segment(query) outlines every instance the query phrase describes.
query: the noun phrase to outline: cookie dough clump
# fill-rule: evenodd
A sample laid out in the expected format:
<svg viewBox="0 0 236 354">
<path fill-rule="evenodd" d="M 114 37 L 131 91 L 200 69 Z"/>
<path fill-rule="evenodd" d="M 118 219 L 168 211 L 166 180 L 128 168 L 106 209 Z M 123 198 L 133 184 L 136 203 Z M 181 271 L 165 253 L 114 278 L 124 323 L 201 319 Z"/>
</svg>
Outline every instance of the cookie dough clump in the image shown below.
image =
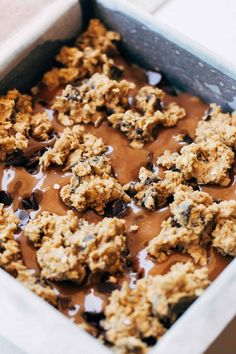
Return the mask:
<svg viewBox="0 0 236 354">
<path fill-rule="evenodd" d="M 56 57 L 57 62 L 63 67 L 54 67 L 49 71 L 44 74 L 42 81 L 47 86 L 55 87 L 71 83 L 87 78 L 91 77 L 95 73 L 103 73 L 109 77 L 113 78 L 118 78 L 122 75 L 123 71 L 123 67 L 115 65 L 113 59 L 107 57 L 107 55 L 103 53 L 98 49 L 94 49 L 90 47 L 86 48 L 82 51 L 75 47 L 68 47 L 64 46 L 66 47 L 62 47 L 59 53 Z"/>
<path fill-rule="evenodd" d="M 176 168 L 180 170 L 186 180 L 193 178 L 195 178 L 199 184 L 208 184 L 206 183 L 218 184 L 222 186 L 227 186 L 230 182 L 229 172 L 234 160 L 234 152 L 227 146 L 218 141 L 208 140 L 197 143 L 193 143 L 182 147 L 179 154 L 175 153 L 171 154 L 167 150 L 156 162 L 166 168 Z"/>
<path fill-rule="evenodd" d="M 34 115 L 32 112 L 32 106 L 31 97 L 27 95 L 22 95 L 18 90 L 9 90 L 7 95 L 0 98 L 0 160 L 5 160 L 7 156 L 18 149 L 23 150 L 27 148 L 30 135 L 37 139 L 42 140 L 48 139 L 48 134 L 52 129 L 50 122 L 45 114 L 39 114 Z"/>
<path fill-rule="evenodd" d="M 125 112 L 117 113 L 110 115 L 108 118 L 114 128 L 118 129 L 126 135 L 131 142 L 131 147 L 138 149 L 142 148 L 144 144 L 154 139 L 155 129 L 160 124 L 167 127 L 173 126 L 181 119 L 185 116 L 185 110 L 179 107 L 176 103 L 172 103 L 164 107 L 163 99 L 165 95 L 162 90 L 149 86 L 143 86 L 135 97 L 135 107 L 137 111 L 129 110 Z"/>
<path fill-rule="evenodd" d="M 21 255 L 19 247 L 17 243 L 14 238 L 14 234 L 18 228 L 19 220 L 10 209 L 5 209 L 3 204 L 0 204 L 0 266 L 10 273 L 14 273 Z"/>
<path fill-rule="evenodd" d="M 181 173 L 172 171 L 166 171 L 164 179 L 162 179 L 153 172 L 143 167 L 139 170 L 139 182 L 131 182 L 125 185 L 124 188 L 128 195 L 135 198 L 137 200 L 138 204 L 152 211 L 164 206 L 168 202 L 168 198 L 174 194 L 175 188 L 183 182 L 182 178 Z"/>
<path fill-rule="evenodd" d="M 60 192 L 61 197 L 65 204 L 76 209 L 81 212 L 89 208 L 93 209 L 100 214 L 104 214 L 104 209 L 109 202 L 120 200 L 127 202 L 130 200 L 127 194 L 125 193 L 123 188 L 116 178 L 111 175 L 111 167 L 109 158 L 103 155 L 93 157 L 78 163 L 72 168 L 72 176 L 69 184 L 65 185 Z"/>
<path fill-rule="evenodd" d="M 211 104 L 209 110 L 205 114 L 202 120 L 200 121 L 196 130 L 196 142 L 198 143 L 204 141 L 210 140 L 219 141 L 231 148 L 236 149 L 236 114 L 235 112 L 231 114 L 222 112 L 220 107 L 215 104 Z"/>
<path fill-rule="evenodd" d="M 114 218 L 105 218 L 97 224 L 90 224 L 85 220 L 77 218 L 72 211 L 68 211 L 65 216 L 60 216 L 48 212 L 44 212 L 35 219 L 27 224 L 25 231 L 25 236 L 34 244 L 37 249 L 37 259 L 39 264 L 42 269 L 41 274 L 41 278 L 60 281 L 65 280 L 70 280 L 82 282 L 88 270 L 92 272 L 99 271 L 107 272 L 112 274 L 123 270 L 124 259 L 123 255 L 126 249 L 126 238 L 124 234 L 125 226 L 125 220 Z"/>
<path fill-rule="evenodd" d="M 212 233 L 212 245 L 217 248 L 217 250 L 226 255 L 236 256 L 236 200 L 230 200 L 228 201 L 223 201 L 217 204 L 215 203 L 212 207 L 212 213 L 216 215 L 215 220 L 216 225 L 214 230 Z"/>
<path fill-rule="evenodd" d="M 43 155 L 40 160 L 40 164 L 45 168 L 52 164 L 59 165 L 64 165 L 66 162 L 66 169 L 70 168 L 79 161 L 91 157 L 100 155 L 106 152 L 107 146 L 103 142 L 101 138 L 97 138 L 92 134 L 88 133 L 84 133 L 84 129 L 81 125 L 76 125 L 71 128 L 65 128 L 56 141 L 53 147 L 47 150 Z"/>
<path fill-rule="evenodd" d="M 64 126 L 71 126 L 80 123 L 93 123 L 96 127 L 108 115 L 115 112 L 123 112 L 128 104 L 128 93 L 130 89 L 134 88 L 134 84 L 130 83 L 125 80 L 118 82 L 114 80 L 110 80 L 106 75 L 96 73 L 89 79 L 85 81 L 81 86 L 73 87 L 69 84 L 61 95 L 57 97 L 52 107 L 54 109 L 58 111 L 58 119 Z"/>
<path fill-rule="evenodd" d="M 120 34 L 116 32 L 112 31 L 108 31 L 102 23 L 97 19 L 91 19 L 88 27 L 86 31 L 78 37 L 76 43 L 79 49 L 83 50 L 87 47 L 92 47 L 90 48 L 98 49 L 102 52 L 108 55 L 117 54 L 117 45 L 121 39 Z"/>
<path fill-rule="evenodd" d="M 52 131 L 52 127 L 51 123 L 48 118 L 48 116 L 46 112 L 42 112 L 32 115 L 30 123 L 31 123 L 31 134 L 33 138 L 37 140 L 41 140 L 45 141 L 49 139 L 50 138 L 50 134 Z"/>
<path fill-rule="evenodd" d="M 179 186 L 174 195 L 174 202 L 170 206 L 172 216 L 163 222 L 161 226 L 161 231 L 159 235 L 150 241 L 147 248 L 148 252 L 160 262 L 166 259 L 171 252 L 175 250 L 179 250 L 192 256 L 194 262 L 203 265 L 207 264 L 207 253 L 204 247 L 209 243 L 210 239 L 208 232 L 210 227 L 213 227 L 213 216 L 209 208 L 213 201 L 209 194 L 203 192 L 195 191 L 190 187 L 184 186 Z"/>
<path fill-rule="evenodd" d="M 204 290 L 209 285 L 207 268 L 195 269 L 192 263 L 189 262 L 185 264 L 179 263 L 173 266 L 169 272 L 165 275 L 149 276 L 145 279 L 138 280 L 134 289 L 129 288 L 128 284 L 125 284 L 121 290 L 117 290 L 113 292 L 110 298 L 110 302 L 105 308 L 105 319 L 102 324 L 105 331 L 105 339 L 109 341 L 119 353 L 129 353 L 130 348 L 138 348 L 138 353 L 146 353 L 148 338 L 159 338 L 165 333 L 166 329 L 162 323 L 167 323 L 172 324 L 181 314 Z"/>
<path fill-rule="evenodd" d="M 225 201 L 218 203 L 214 202 L 211 196 L 207 193 L 195 191 L 190 187 L 181 185 L 177 188 L 174 197 L 174 201 L 170 206 L 172 216 L 163 222 L 160 234 L 149 242 L 147 249 L 149 253 L 159 261 L 163 261 L 172 251 L 177 250 L 189 254 L 193 258 L 194 262 L 204 266 L 207 262 L 207 253 L 206 246 L 211 243 L 219 252 L 231 255 L 235 255 L 236 240 L 235 227 L 236 223 L 235 214 L 236 201 Z"/>
<path fill-rule="evenodd" d="M 14 214 L 11 210 L 4 208 L 3 204 L 0 204 L 0 266 L 15 277 L 20 281 L 28 288 L 46 300 L 56 306 L 57 298 L 55 292 L 51 289 L 49 285 L 39 279 L 35 274 L 34 270 L 27 269 L 23 263 L 21 251 L 18 242 L 14 238 L 14 234 L 17 230 L 19 222 L 19 220 Z"/>
</svg>

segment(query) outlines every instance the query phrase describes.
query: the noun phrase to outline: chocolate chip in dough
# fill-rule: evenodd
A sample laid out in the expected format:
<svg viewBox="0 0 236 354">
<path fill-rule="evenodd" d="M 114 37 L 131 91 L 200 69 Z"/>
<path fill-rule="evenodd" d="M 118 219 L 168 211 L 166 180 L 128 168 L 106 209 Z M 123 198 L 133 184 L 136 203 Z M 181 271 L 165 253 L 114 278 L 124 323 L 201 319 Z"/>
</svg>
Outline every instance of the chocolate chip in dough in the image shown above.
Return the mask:
<svg viewBox="0 0 236 354">
<path fill-rule="evenodd" d="M 12 198 L 10 194 L 6 191 L 2 191 L 4 190 L 0 191 L 0 203 L 2 203 L 6 206 L 10 206 L 12 203 Z"/>
</svg>

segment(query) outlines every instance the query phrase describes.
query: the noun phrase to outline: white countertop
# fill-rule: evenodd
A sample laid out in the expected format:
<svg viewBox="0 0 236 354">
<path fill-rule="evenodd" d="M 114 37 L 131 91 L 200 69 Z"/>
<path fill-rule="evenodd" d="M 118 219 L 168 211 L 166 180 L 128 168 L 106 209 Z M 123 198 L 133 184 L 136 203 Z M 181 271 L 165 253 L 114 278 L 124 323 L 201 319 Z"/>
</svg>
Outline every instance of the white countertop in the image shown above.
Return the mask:
<svg viewBox="0 0 236 354">
<path fill-rule="evenodd" d="M 205 47 L 236 66 L 236 0 L 128 0 L 131 2 L 142 7 L 160 21 L 183 33 L 191 39 Z"/>
</svg>

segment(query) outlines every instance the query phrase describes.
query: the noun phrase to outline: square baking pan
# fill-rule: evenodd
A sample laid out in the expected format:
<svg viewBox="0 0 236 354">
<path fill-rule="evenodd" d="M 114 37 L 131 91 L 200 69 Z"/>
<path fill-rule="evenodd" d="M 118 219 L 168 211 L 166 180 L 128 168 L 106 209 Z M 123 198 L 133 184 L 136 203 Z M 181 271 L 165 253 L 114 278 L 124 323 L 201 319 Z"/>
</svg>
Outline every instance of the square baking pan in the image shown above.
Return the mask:
<svg viewBox="0 0 236 354">
<path fill-rule="evenodd" d="M 236 70 L 229 64 L 193 43 L 188 39 L 159 23 L 151 17 L 122 0 L 101 0 L 93 1 L 61 0 L 41 1 L 41 7 L 31 8 L 30 15 L 26 0 L 21 7 L 18 0 L 12 0 L 11 7 L 15 4 L 19 14 L 14 23 L 15 31 L 1 39 L 0 48 L 0 85 L 1 93 L 12 87 L 25 91 L 34 85 L 50 64 L 60 45 L 71 40 L 86 24 L 91 17 L 100 18 L 110 29 L 118 31 L 123 37 L 124 50 L 138 64 L 152 70 L 161 70 L 172 84 L 182 90 L 195 94 L 207 102 L 216 102 L 229 111 L 236 109 Z M 0 354 L 28 353 L 33 354 L 99 354 L 112 352 L 65 317 L 51 306 L 29 291 L 4 271 L 0 269 L 0 300 L 2 304 L 0 314 Z M 235 296 L 236 292 L 236 260 L 233 260 L 230 264 L 199 298 L 191 306 L 152 349 L 149 353 L 166 354 L 199 354 L 204 352 L 236 314 Z M 24 25 L 17 26 L 17 18 L 25 18 Z"/>
</svg>

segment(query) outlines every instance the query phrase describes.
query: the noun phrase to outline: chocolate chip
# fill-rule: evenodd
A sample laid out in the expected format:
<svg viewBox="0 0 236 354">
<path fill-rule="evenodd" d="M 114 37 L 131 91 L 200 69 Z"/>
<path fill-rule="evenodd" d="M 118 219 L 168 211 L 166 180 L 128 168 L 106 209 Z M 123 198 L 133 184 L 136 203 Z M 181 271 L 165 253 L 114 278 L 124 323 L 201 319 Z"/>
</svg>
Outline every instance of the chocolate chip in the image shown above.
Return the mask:
<svg viewBox="0 0 236 354">
<path fill-rule="evenodd" d="M 27 157 L 23 154 L 22 150 L 17 149 L 11 154 L 7 157 L 6 162 L 6 166 L 11 166 L 9 165 L 16 166 L 24 166 L 27 161 Z"/>
<path fill-rule="evenodd" d="M 69 101 L 78 101 L 79 99 L 79 97 L 77 93 L 71 93 L 65 96 Z"/>
<path fill-rule="evenodd" d="M 35 103 L 42 105 L 43 106 L 47 106 L 48 103 L 44 100 L 43 99 L 39 99 L 35 101 L 37 102 Z"/>
<path fill-rule="evenodd" d="M 167 85 L 164 85 L 161 87 L 163 90 L 164 91 L 168 94 L 172 96 L 177 96 L 177 92 L 176 91 L 173 87 L 166 84 Z"/>
<path fill-rule="evenodd" d="M 86 311 L 84 312 L 83 313 L 83 317 L 86 321 L 95 326 L 98 327 L 100 326 L 100 321 L 106 318 L 105 317 L 105 316 L 103 312 L 90 312 Z"/>
<path fill-rule="evenodd" d="M 114 110 L 110 108 L 109 107 L 106 111 L 106 115 L 109 116 L 113 114 L 114 114 Z"/>
<path fill-rule="evenodd" d="M 187 181 L 187 182 L 193 189 L 194 190 L 200 190 L 200 188 L 198 184 L 196 179 L 194 178 L 192 178 Z"/>
<path fill-rule="evenodd" d="M 12 198 L 10 194 L 6 191 L 2 191 L 4 190 L 0 191 L 0 203 L 2 203 L 6 206 L 10 206 L 12 203 Z"/>
<path fill-rule="evenodd" d="M 171 226 L 174 227 L 180 228 L 181 227 L 181 223 L 180 225 L 177 220 L 174 218 L 172 218 L 171 221 Z"/>
<path fill-rule="evenodd" d="M 39 208 L 39 206 L 35 197 L 34 193 L 33 192 L 29 198 L 25 198 L 22 200 L 22 204 L 24 208 L 24 209 L 28 210 L 29 209 L 38 210 Z"/>
<path fill-rule="evenodd" d="M 153 177 L 153 178 L 148 177 L 145 181 L 144 184 L 145 186 L 150 185 L 150 184 L 159 182 L 161 180 L 157 177 Z"/>
<path fill-rule="evenodd" d="M 142 268 L 138 270 L 137 275 L 137 279 L 139 279 L 144 278 L 145 274 L 145 272 L 144 268 Z"/>
<path fill-rule="evenodd" d="M 183 141 L 188 144 L 191 144 L 193 141 L 193 139 L 187 134 L 186 133 L 183 137 Z"/>
<path fill-rule="evenodd" d="M 212 118 L 211 113 L 212 115 L 213 109 L 211 106 L 205 113 L 203 117 L 203 120 L 208 121 Z"/>
<path fill-rule="evenodd" d="M 181 172 L 180 169 L 177 168 L 175 164 L 171 169 L 171 171 L 176 172 Z"/>
<path fill-rule="evenodd" d="M 131 182 L 129 186 L 129 188 L 126 192 L 132 199 L 137 193 L 136 189 L 135 188 L 136 182 Z"/>
<path fill-rule="evenodd" d="M 145 343 L 149 346 L 154 346 L 157 342 L 157 338 L 153 336 L 149 336 L 149 337 L 142 338 L 142 341 Z"/>
<path fill-rule="evenodd" d="M 138 128 L 136 130 L 137 135 L 142 135 L 143 131 L 142 129 Z"/>
<path fill-rule="evenodd" d="M 108 282 L 103 282 L 105 283 L 101 283 L 97 284 L 97 290 L 101 293 L 110 293 L 118 288 L 119 287 L 115 284 Z"/>
<path fill-rule="evenodd" d="M 158 97 L 154 104 L 154 108 L 155 112 L 156 110 L 161 111 L 163 110 L 163 107 L 162 102 Z"/>
<path fill-rule="evenodd" d="M 118 67 L 119 66 L 114 65 L 112 67 L 111 65 L 110 71 L 110 75 L 112 79 L 116 80 L 120 79 L 123 73 L 123 70 Z"/>
<path fill-rule="evenodd" d="M 97 111 L 100 112 L 105 112 L 107 110 L 105 105 L 100 105 L 102 106 L 97 107 Z"/>
<path fill-rule="evenodd" d="M 178 303 L 174 305 L 170 308 L 170 322 L 173 323 L 181 316 L 194 301 L 195 299 L 195 297 L 183 297 Z"/>
<path fill-rule="evenodd" d="M 39 163 L 39 159 L 43 154 L 46 150 L 46 148 L 44 148 L 34 153 L 29 157 L 28 158 L 24 165 L 25 169 L 31 174 L 35 173 L 37 170 L 38 165 Z"/>
<path fill-rule="evenodd" d="M 122 200 L 116 200 L 116 201 L 108 203 L 105 209 L 105 215 L 109 217 L 120 217 L 124 214 L 127 209 L 127 203 Z"/>
<path fill-rule="evenodd" d="M 186 223 L 188 223 L 190 217 L 192 206 L 192 205 L 186 203 L 182 203 L 182 207 L 181 205 L 182 209 L 181 214 L 182 215 L 185 222 Z"/>
</svg>

